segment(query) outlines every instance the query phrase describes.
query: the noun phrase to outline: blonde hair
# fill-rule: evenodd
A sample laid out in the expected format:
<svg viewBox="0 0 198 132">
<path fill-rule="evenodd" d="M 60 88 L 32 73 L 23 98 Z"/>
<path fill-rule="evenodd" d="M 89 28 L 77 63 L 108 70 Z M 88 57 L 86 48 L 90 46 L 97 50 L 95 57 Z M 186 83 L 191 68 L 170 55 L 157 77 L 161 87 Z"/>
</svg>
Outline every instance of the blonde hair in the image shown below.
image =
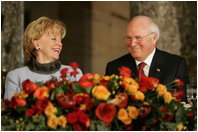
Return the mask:
<svg viewBox="0 0 198 132">
<path fill-rule="evenodd" d="M 25 57 L 28 62 L 31 58 L 35 57 L 36 53 L 35 52 L 36 50 L 33 44 L 33 41 L 36 40 L 40 39 L 46 32 L 48 34 L 53 33 L 54 35 L 58 35 L 62 38 L 64 38 L 66 34 L 66 28 L 65 24 L 58 20 L 54 20 L 47 17 L 41 17 L 37 19 L 29 24 L 28 25 L 24 33 L 24 40 L 23 45 Z"/>
</svg>

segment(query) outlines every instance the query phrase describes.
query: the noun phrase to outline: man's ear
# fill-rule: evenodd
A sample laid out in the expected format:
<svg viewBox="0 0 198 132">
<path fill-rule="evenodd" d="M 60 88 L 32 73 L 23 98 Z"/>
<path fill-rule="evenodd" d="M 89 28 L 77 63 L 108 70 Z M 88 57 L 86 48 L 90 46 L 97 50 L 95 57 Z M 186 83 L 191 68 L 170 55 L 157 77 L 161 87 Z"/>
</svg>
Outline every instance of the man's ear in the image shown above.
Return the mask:
<svg viewBox="0 0 198 132">
<path fill-rule="evenodd" d="M 159 37 L 155 32 L 154 34 L 154 37 L 153 38 L 155 44 L 159 38 Z"/>
</svg>

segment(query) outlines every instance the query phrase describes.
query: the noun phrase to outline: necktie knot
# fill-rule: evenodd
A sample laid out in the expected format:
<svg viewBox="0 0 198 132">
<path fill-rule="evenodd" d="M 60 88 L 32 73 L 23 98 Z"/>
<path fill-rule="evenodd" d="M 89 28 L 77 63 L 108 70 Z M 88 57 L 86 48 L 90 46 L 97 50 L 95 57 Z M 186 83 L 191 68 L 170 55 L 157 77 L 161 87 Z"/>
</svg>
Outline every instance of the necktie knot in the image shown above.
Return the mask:
<svg viewBox="0 0 198 132">
<path fill-rule="evenodd" d="M 146 64 L 145 62 L 142 62 L 138 65 L 139 69 L 143 69 Z"/>
<path fill-rule="evenodd" d="M 146 64 L 147 63 L 142 62 L 138 65 L 139 69 L 138 71 L 139 79 L 140 81 L 142 77 L 145 76 L 143 69 Z"/>
</svg>

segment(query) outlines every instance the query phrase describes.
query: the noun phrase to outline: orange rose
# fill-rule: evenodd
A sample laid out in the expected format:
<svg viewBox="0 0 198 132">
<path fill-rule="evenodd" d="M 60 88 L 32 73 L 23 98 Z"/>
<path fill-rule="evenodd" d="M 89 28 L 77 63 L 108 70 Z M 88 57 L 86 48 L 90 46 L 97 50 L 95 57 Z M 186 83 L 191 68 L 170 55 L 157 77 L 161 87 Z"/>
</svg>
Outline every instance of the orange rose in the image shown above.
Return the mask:
<svg viewBox="0 0 198 132">
<path fill-rule="evenodd" d="M 129 118 L 127 118 L 121 121 L 126 125 L 128 125 L 132 123 L 132 119 L 128 117 Z"/>
<path fill-rule="evenodd" d="M 128 106 L 127 108 L 129 116 L 130 117 L 133 119 L 136 119 L 138 117 L 139 113 L 138 109 L 136 107 L 132 106 Z"/>
<path fill-rule="evenodd" d="M 95 98 L 99 100 L 107 100 L 111 94 L 106 87 L 105 87 L 101 85 L 97 86 L 96 86 L 92 89 L 92 93 Z"/>
<path fill-rule="evenodd" d="M 96 109 L 95 113 L 98 118 L 106 123 L 106 126 L 110 125 L 112 121 L 116 114 L 116 108 L 114 104 L 102 103 L 100 103 Z"/>
<path fill-rule="evenodd" d="M 46 98 L 50 97 L 49 96 L 48 88 L 45 86 L 43 86 L 39 88 L 35 91 L 33 96 L 38 99 Z"/>
<path fill-rule="evenodd" d="M 128 114 L 126 109 L 122 108 L 118 111 L 118 118 L 119 120 L 123 120 L 128 118 Z"/>
<path fill-rule="evenodd" d="M 48 119 L 48 122 L 47 123 L 50 128 L 57 128 L 59 122 L 58 118 L 54 115 L 51 114 Z"/>
<path fill-rule="evenodd" d="M 137 100 L 144 101 L 145 96 L 144 95 L 142 92 L 138 91 L 134 93 L 135 99 Z"/>
</svg>

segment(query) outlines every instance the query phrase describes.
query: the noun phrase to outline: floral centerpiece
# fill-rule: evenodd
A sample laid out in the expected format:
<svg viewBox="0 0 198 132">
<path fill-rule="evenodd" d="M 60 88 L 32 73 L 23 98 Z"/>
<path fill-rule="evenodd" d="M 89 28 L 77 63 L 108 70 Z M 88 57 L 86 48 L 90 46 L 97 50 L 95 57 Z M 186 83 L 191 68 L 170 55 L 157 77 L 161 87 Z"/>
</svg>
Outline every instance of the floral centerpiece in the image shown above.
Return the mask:
<svg viewBox="0 0 198 132">
<path fill-rule="evenodd" d="M 31 82 L 31 80 L 27 80 L 23 82 L 23 91 L 17 93 L 9 100 L 2 101 L 1 118 L 1 129 L 4 130 L 81 130 L 93 130 L 91 131 L 100 130 L 150 130 L 196 130 L 196 107 L 193 106 L 186 108 L 181 101 L 183 93 L 182 91 L 172 93 L 167 91 L 168 87 L 172 87 L 179 88 L 183 86 L 183 83 L 178 79 L 174 81 L 168 86 L 160 84 L 158 79 L 150 77 L 145 77 L 140 81 L 131 78 L 131 71 L 126 67 L 119 68 L 120 76 L 115 75 L 107 76 L 102 76 L 95 74 L 87 73 L 78 81 L 69 81 L 69 77 L 74 77 L 79 73 L 75 70 L 79 67 L 77 63 L 72 63 L 73 71 L 74 72 L 68 73 L 68 68 L 62 69 L 60 78 L 53 78 L 45 82 Z"/>
</svg>

